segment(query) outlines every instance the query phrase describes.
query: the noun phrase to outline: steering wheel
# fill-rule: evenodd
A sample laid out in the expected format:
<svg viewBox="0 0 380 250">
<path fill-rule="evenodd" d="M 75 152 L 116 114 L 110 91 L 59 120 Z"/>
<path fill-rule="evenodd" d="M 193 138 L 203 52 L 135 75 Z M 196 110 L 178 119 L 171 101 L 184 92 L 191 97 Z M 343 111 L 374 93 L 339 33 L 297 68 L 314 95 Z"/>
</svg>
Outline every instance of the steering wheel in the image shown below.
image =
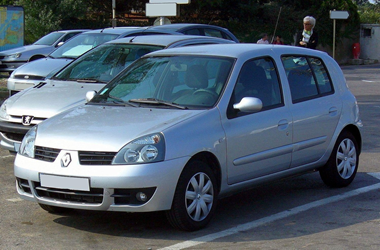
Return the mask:
<svg viewBox="0 0 380 250">
<path fill-rule="evenodd" d="M 210 90 L 206 89 L 200 89 L 196 90 L 193 94 L 194 95 L 201 93 L 206 93 L 210 95 L 214 98 L 217 98 L 218 96 L 216 93 Z"/>
</svg>

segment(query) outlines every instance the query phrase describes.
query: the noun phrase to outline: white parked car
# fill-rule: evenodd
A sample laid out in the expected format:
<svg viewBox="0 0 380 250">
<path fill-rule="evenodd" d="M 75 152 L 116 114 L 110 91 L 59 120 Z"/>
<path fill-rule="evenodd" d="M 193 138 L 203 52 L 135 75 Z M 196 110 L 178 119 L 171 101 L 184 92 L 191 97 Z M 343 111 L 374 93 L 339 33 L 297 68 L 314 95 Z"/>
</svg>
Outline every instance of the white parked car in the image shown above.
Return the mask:
<svg viewBox="0 0 380 250">
<path fill-rule="evenodd" d="M 60 46 L 73 37 L 79 34 L 88 30 L 80 29 L 82 30 L 65 30 L 55 31 L 48 34 L 44 36 L 32 44 L 6 50 L 0 52 L 0 72 L 5 72 L 12 73 L 14 70 L 28 62 L 47 56 L 51 52 Z"/>
<path fill-rule="evenodd" d="M 319 51 L 290 46 L 246 44 L 221 44 L 219 45 L 195 46 L 157 51 L 144 56 L 119 74 L 85 105 L 61 113 L 33 127 L 25 136 L 14 164 L 14 171 L 17 181 L 17 191 L 22 198 L 39 203 L 42 208 L 51 212 L 62 212 L 67 209 L 142 212 L 165 210 L 169 221 L 174 227 L 184 230 L 195 230 L 206 227 L 216 210 L 218 198 L 249 188 L 255 185 L 318 169 L 322 180 L 331 187 L 345 187 L 353 181 L 357 172 L 362 145 L 361 130 L 362 125 L 356 100 L 348 88 L 339 65 L 327 54 Z"/>
</svg>

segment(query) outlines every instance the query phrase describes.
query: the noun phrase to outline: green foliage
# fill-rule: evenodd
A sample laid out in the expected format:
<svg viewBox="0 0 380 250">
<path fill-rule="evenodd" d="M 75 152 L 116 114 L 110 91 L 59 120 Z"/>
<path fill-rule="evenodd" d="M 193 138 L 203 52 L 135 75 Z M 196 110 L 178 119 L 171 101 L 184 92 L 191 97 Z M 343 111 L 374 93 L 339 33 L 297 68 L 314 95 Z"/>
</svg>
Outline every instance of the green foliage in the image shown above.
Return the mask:
<svg viewBox="0 0 380 250">
<path fill-rule="evenodd" d="M 362 23 L 373 24 L 379 24 L 380 22 L 380 5 L 379 3 L 375 4 L 371 4 L 367 3 L 368 4 L 363 4 L 359 6 L 358 5 L 358 10 L 360 18 L 360 22 Z"/>
<path fill-rule="evenodd" d="M 362 20 L 379 20 L 379 9 L 371 12 L 371 8 L 364 9 L 365 6 L 369 5 L 368 0 L 248 0 L 192 0 L 190 5 L 180 5 L 180 17 L 170 18 L 172 22 L 192 22 L 219 25 L 227 28 L 235 34 L 243 42 L 256 42 L 262 33 L 268 33 L 270 39 L 274 35 L 281 35 L 286 44 L 293 44 L 296 32 L 301 30 L 303 17 L 307 15 L 314 16 L 317 20 L 316 28 L 319 32 L 321 45 L 332 45 L 333 22 L 329 17 L 330 10 L 348 10 L 351 16 L 346 20 L 337 20 L 337 39 L 341 39 L 355 37 L 359 28 L 358 4 Z M 112 10 L 112 0 L 101 1 L 97 0 L 7 0 L 0 0 L 0 4 L 11 4 L 23 6 L 25 11 L 25 32 L 26 44 L 31 43 L 42 36 L 52 31 L 62 29 L 87 28 L 101 28 L 111 26 Z M 137 13 L 144 15 L 145 5 L 150 0 L 116 0 L 116 12 L 118 20 L 118 26 L 136 25 L 141 26 L 152 24 L 154 19 L 150 19 L 149 23 L 126 18 L 123 14 L 130 14 L 132 9 Z M 279 20 L 276 28 L 278 16 Z"/>
<path fill-rule="evenodd" d="M 14 1 L 12 0 L 0 0 L 0 5 L 14 5 Z"/>
<path fill-rule="evenodd" d="M 332 45 L 333 22 L 329 17 L 330 10 L 345 10 L 350 13 L 350 17 L 346 20 L 341 20 L 337 21 L 337 36 L 338 40 L 346 38 L 352 38 L 356 36 L 359 29 L 359 18 L 356 4 L 351 0 L 275 0 L 269 1 L 261 0 L 243 0 L 239 1 L 233 0 L 211 0 L 207 1 L 199 0 L 192 0 L 190 5 L 181 6 L 181 17 L 172 20 L 176 22 L 195 22 L 206 23 L 224 26 L 233 32 L 243 42 L 255 42 L 260 38 L 260 34 L 267 33 L 271 36 L 276 35 L 281 35 L 286 44 L 293 44 L 295 34 L 303 28 L 302 23 L 305 16 L 310 15 L 316 18 L 317 21 L 315 29 L 319 31 L 320 37 L 320 43 L 323 45 Z M 279 21 L 276 29 L 277 19 L 280 13 Z"/>
</svg>

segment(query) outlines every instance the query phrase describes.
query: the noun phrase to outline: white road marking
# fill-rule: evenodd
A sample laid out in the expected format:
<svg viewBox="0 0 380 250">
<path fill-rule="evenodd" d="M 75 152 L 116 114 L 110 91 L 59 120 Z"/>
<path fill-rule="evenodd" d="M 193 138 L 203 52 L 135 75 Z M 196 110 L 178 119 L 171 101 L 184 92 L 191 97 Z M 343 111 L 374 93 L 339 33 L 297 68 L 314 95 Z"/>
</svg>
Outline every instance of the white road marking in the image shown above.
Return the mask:
<svg viewBox="0 0 380 250">
<path fill-rule="evenodd" d="M 7 199 L 7 201 L 14 202 L 24 201 L 22 200 L 24 199 L 18 198 L 10 198 L 12 199 Z"/>
<path fill-rule="evenodd" d="M 16 156 L 12 155 L 7 155 L 3 156 L 0 156 L 0 159 L 3 159 L 13 157 L 13 158 Z"/>
<path fill-rule="evenodd" d="M 366 80 L 362 80 L 362 82 L 367 82 L 370 83 L 377 82 L 379 81 Z"/>
<path fill-rule="evenodd" d="M 239 225 L 235 227 L 226 230 L 185 241 L 174 245 L 163 248 L 160 250 L 172 250 L 183 249 L 196 246 L 205 243 L 210 242 L 216 239 L 236 234 L 242 231 L 247 231 L 265 224 L 273 222 L 287 217 L 292 216 L 297 214 L 314 208 L 345 199 L 378 189 L 380 189 L 380 183 L 354 190 L 341 194 L 316 201 L 281 212 L 258 220 Z M 380 173 L 367 173 L 370 175 L 380 180 Z"/>
</svg>

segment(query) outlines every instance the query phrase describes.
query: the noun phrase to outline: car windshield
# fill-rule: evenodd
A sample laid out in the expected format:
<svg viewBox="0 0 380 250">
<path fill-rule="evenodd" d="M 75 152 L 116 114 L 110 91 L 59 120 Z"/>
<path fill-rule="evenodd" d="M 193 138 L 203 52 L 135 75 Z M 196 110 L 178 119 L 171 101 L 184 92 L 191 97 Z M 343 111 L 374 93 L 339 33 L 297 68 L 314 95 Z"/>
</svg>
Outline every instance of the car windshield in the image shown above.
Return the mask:
<svg viewBox="0 0 380 250">
<path fill-rule="evenodd" d="M 104 44 L 98 47 L 79 58 L 52 78 L 53 80 L 76 81 L 87 82 L 91 83 L 96 82 L 108 82 L 121 71 L 137 59 L 146 54 L 164 48 L 161 46 L 135 44 L 115 44 Z"/>
<path fill-rule="evenodd" d="M 108 41 L 118 38 L 118 34 L 92 33 L 83 33 L 74 37 L 61 46 L 50 54 L 49 57 L 56 58 L 70 58 L 75 59 L 84 53 L 93 48 Z"/>
<path fill-rule="evenodd" d="M 221 94 L 235 59 L 222 57 L 194 56 L 187 56 L 157 57 L 149 57 L 143 58 L 121 73 L 107 85 L 94 97 L 90 103 L 97 103 L 104 104 L 109 103 L 128 104 L 142 106 L 152 106 L 172 108 L 210 108 L 214 106 Z"/>
<path fill-rule="evenodd" d="M 47 35 L 46 35 L 35 42 L 34 45 L 46 45 L 50 46 L 52 45 L 60 38 L 64 35 L 64 33 L 56 32 L 52 33 L 51 33 Z"/>
</svg>

